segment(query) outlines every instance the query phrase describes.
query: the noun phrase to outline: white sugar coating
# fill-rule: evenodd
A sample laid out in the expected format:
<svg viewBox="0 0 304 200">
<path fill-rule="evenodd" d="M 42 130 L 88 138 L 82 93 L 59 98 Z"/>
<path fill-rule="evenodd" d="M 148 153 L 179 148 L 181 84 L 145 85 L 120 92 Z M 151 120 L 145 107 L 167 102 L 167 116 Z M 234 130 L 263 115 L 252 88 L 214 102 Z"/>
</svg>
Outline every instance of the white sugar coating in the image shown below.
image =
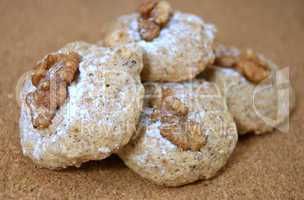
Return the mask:
<svg viewBox="0 0 304 200">
<path fill-rule="evenodd" d="M 273 129 L 278 128 L 282 131 L 287 131 L 288 126 L 280 126 L 289 120 L 289 116 L 295 105 L 295 96 L 294 91 L 290 83 L 287 71 L 281 69 L 274 63 L 260 54 L 258 54 L 258 58 L 270 68 L 271 74 L 267 79 L 258 84 L 255 84 L 249 81 L 241 74 L 237 70 L 225 68 L 218 66 L 210 66 L 206 71 L 202 77 L 217 84 L 226 99 L 229 110 L 234 118 L 238 128 L 238 133 L 241 135 L 252 133 L 259 135 L 269 133 L 273 131 Z M 235 51 L 240 51 L 235 48 L 231 48 Z M 238 56 L 241 53 L 237 52 Z"/>
<path fill-rule="evenodd" d="M 136 42 L 144 49 L 144 68 L 141 76 L 143 80 L 158 81 L 169 81 L 174 82 L 193 79 L 198 74 L 203 71 L 208 64 L 213 62 L 214 58 L 212 47 L 215 37 L 216 30 L 214 25 L 203 22 L 203 19 L 197 16 L 176 11 L 173 15 L 169 22 L 161 31 L 159 36 L 150 42 L 142 40 L 138 31 L 138 19 L 139 15 L 136 13 L 120 17 L 114 23 L 107 32 L 103 43 L 108 46 L 117 46 L 121 44 L 132 42 Z"/>
<path fill-rule="evenodd" d="M 183 83 L 165 83 L 167 84 L 154 83 L 155 88 L 170 89 L 174 91 L 174 96 L 180 100 L 190 109 L 186 119 L 198 122 L 202 129 L 202 133 L 207 139 L 207 143 L 198 151 L 183 150 L 166 138 L 161 135 L 160 130 L 162 123 L 160 120 L 156 121 L 151 119 L 152 109 L 146 101 L 144 108 L 136 135 L 128 145 L 118 153 L 126 165 L 139 175 L 159 185 L 172 186 L 178 186 L 194 182 L 198 180 L 212 178 L 225 165 L 236 145 L 238 137 L 235 123 L 227 110 L 224 99 L 214 85 L 204 81 L 194 81 Z M 149 93 L 149 87 L 146 86 L 146 92 Z"/>
<path fill-rule="evenodd" d="M 99 152 L 104 153 L 111 153 L 111 149 L 107 147 L 100 147 L 98 150 Z"/>
<path fill-rule="evenodd" d="M 144 91 L 139 75 L 143 67 L 142 58 L 142 49 L 135 44 L 131 44 L 117 48 L 111 49 L 104 48 L 82 42 L 76 42 L 67 45 L 57 52 L 63 53 L 71 51 L 75 51 L 81 55 L 81 62 L 79 68 L 79 76 L 68 88 L 68 97 L 62 107 L 57 111 L 50 127 L 42 130 L 34 129 L 31 121 L 30 110 L 25 102 L 25 98 L 28 93 L 35 90 L 31 82 L 31 74 L 26 78 L 21 91 L 20 99 L 21 107 L 20 126 L 21 144 L 24 155 L 28 156 L 38 165 L 52 169 L 70 166 L 78 166 L 85 161 L 104 159 L 120 148 L 127 144 L 134 133 L 142 106 Z"/>
</svg>

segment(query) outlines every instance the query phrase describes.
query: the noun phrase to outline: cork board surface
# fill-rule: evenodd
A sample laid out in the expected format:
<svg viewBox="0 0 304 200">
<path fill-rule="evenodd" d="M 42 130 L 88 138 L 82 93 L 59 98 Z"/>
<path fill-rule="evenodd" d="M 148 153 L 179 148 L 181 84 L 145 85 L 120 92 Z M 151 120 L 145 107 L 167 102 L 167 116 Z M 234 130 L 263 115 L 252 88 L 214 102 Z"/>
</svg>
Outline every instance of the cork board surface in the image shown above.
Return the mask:
<svg viewBox="0 0 304 200">
<path fill-rule="evenodd" d="M 281 1 L 275 0 L 253 0 L 249 1 L 235 0 L 226 1 L 218 0 L 171 0 L 175 8 L 203 16 L 205 20 L 215 23 L 218 27 L 218 37 L 220 41 L 238 46 L 242 48 L 250 47 L 264 54 L 282 66 L 289 66 L 291 79 L 297 95 L 297 108 L 290 120 L 291 125 L 289 133 L 281 133 L 277 132 L 259 137 L 250 136 L 242 137 L 234 153 L 224 171 L 214 179 L 193 184 L 178 188 L 164 188 L 156 186 L 141 178 L 131 171 L 115 156 L 100 162 L 89 162 L 79 169 L 72 168 L 61 171 L 52 171 L 35 167 L 30 160 L 22 156 L 19 140 L 18 121 L 19 114 L 15 99 L 15 86 L 19 76 L 31 68 L 37 60 L 67 43 L 77 40 L 93 42 L 102 38 L 102 25 L 113 17 L 130 12 L 135 8 L 139 1 L 131 0 L 92 0 L 88 1 L 80 0 L 69 1 L 33 0 L 24 1 L 12 0 L 0 0 L 0 59 L 1 63 L 0 70 L 0 199 L 243 199 L 304 199 L 304 118 L 302 111 L 304 112 L 304 69 L 304 0 Z"/>
</svg>

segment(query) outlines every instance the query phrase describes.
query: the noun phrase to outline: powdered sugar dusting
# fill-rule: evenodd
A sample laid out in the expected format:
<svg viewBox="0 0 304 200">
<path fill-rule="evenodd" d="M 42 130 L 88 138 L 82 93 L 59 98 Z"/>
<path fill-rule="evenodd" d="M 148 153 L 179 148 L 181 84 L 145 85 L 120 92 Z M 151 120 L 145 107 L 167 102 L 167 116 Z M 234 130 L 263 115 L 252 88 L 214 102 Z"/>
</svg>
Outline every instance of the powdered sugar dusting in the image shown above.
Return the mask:
<svg viewBox="0 0 304 200">
<path fill-rule="evenodd" d="M 214 58 L 212 47 L 215 37 L 216 30 L 214 25 L 205 23 L 201 17 L 176 11 L 173 15 L 168 24 L 161 31 L 159 36 L 150 42 L 142 40 L 138 32 L 138 14 L 134 13 L 129 15 L 123 16 L 118 19 L 118 25 L 115 30 L 106 36 L 105 43 L 110 46 L 114 46 L 119 45 L 124 42 L 136 42 L 144 49 L 144 54 L 145 66 L 142 75 L 142 80 L 159 81 L 173 81 L 173 82 L 192 79 L 198 74 L 205 69 L 206 65 L 211 62 Z M 123 34 L 127 39 L 121 39 L 120 34 Z"/>
<path fill-rule="evenodd" d="M 25 103 L 24 99 L 27 94 L 35 89 L 31 82 L 29 76 L 21 92 L 22 92 L 20 126 L 21 141 L 24 154 L 32 158 L 36 163 L 46 167 L 52 168 L 65 167 L 71 165 L 78 165 L 88 160 L 95 159 L 102 159 L 110 155 L 112 151 L 128 142 L 134 132 L 134 128 L 141 110 L 143 94 L 143 88 L 140 82 L 139 74 L 142 68 L 141 49 L 137 46 L 132 44 L 114 49 L 107 49 L 81 42 L 77 42 L 68 45 L 58 52 L 78 51 L 81 56 L 81 61 L 79 69 L 80 73 L 78 79 L 71 84 L 69 88 L 69 96 L 64 105 L 60 107 L 55 116 L 50 127 L 43 130 L 38 130 L 33 128 L 31 121 L 29 109 Z M 131 62 L 125 62 L 129 59 L 135 60 L 135 65 Z M 124 67 L 121 63 L 127 63 Z M 124 53 L 129 57 L 124 57 Z M 104 85 L 109 84 L 109 88 Z"/>
</svg>

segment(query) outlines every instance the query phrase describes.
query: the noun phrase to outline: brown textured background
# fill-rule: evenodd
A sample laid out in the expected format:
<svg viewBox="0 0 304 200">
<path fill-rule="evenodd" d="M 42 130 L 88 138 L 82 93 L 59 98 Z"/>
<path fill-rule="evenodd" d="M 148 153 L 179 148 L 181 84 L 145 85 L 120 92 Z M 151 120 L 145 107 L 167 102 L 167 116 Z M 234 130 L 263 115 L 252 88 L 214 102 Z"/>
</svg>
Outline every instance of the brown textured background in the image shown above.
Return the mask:
<svg viewBox="0 0 304 200">
<path fill-rule="evenodd" d="M 171 1 L 176 8 L 203 16 L 206 20 L 216 23 L 219 31 L 218 36 L 221 41 L 241 47 L 250 47 L 266 55 L 280 65 L 291 67 L 291 79 L 297 93 L 297 109 L 291 119 L 291 129 L 289 133 L 275 133 L 259 137 L 248 136 L 241 138 L 238 146 L 224 172 L 212 180 L 201 182 L 178 188 L 169 189 L 156 186 L 142 179 L 125 167 L 116 156 L 103 161 L 86 163 L 81 169 L 70 169 L 59 172 L 36 168 L 30 160 L 22 156 L 19 142 L 18 119 L 18 110 L 15 100 L 15 84 L 20 75 L 31 68 L 37 60 L 46 54 L 59 48 L 69 42 L 76 40 L 85 40 L 91 42 L 101 39 L 101 25 L 115 16 L 130 12 L 140 1 L 112 0 L 67 1 L 51 0 L 0 0 L 0 124 L 0 199 L 181 199 L 300 199 L 304 199 L 304 136 L 303 132 L 304 92 L 304 70 L 304 0 L 253 0 L 249 1 L 237 0 L 177 0 Z"/>
</svg>

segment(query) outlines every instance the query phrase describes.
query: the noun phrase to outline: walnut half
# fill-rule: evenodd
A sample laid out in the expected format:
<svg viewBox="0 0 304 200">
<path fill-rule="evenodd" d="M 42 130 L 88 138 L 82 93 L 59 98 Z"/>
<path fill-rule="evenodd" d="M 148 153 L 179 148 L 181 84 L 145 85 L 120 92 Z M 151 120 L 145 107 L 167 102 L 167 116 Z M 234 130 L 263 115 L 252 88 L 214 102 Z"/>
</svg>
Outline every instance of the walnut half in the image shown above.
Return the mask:
<svg viewBox="0 0 304 200">
<path fill-rule="evenodd" d="M 216 66 L 223 67 L 227 67 L 234 68 L 240 72 L 245 78 L 255 84 L 257 84 L 266 79 L 270 74 L 270 67 L 264 62 L 260 59 L 259 55 L 258 55 L 251 50 L 248 50 L 244 52 L 241 52 L 237 49 L 232 47 L 228 48 L 222 45 L 217 45 L 214 50 L 215 56 L 216 58 L 214 63 Z"/>
<path fill-rule="evenodd" d="M 145 0 L 140 6 L 138 10 L 139 10 L 140 16 L 138 20 L 138 26 L 139 30 L 138 30 L 143 40 L 150 41 L 159 36 L 162 27 L 163 28 L 168 23 L 172 15 L 173 11 L 170 4 L 167 1 L 163 0 Z"/>
<path fill-rule="evenodd" d="M 248 50 L 243 54 L 241 56 L 239 62 L 237 62 L 234 66 L 250 81 L 256 84 L 257 84 L 266 79 L 270 74 L 270 67 L 259 58 L 257 54 L 255 54 L 252 50 Z"/>
<path fill-rule="evenodd" d="M 75 78 L 76 72 L 78 71 L 80 60 L 80 56 L 74 52 L 70 52 L 66 54 L 54 54 L 46 56 L 41 62 L 37 64 L 36 68 L 32 76 L 32 83 L 37 89 L 33 92 L 29 93 L 26 97 L 26 102 L 31 111 L 32 123 L 35 128 L 40 129 L 44 129 L 49 127 L 53 118 L 54 118 L 57 109 L 64 104 L 67 97 L 67 88 Z"/>
</svg>

